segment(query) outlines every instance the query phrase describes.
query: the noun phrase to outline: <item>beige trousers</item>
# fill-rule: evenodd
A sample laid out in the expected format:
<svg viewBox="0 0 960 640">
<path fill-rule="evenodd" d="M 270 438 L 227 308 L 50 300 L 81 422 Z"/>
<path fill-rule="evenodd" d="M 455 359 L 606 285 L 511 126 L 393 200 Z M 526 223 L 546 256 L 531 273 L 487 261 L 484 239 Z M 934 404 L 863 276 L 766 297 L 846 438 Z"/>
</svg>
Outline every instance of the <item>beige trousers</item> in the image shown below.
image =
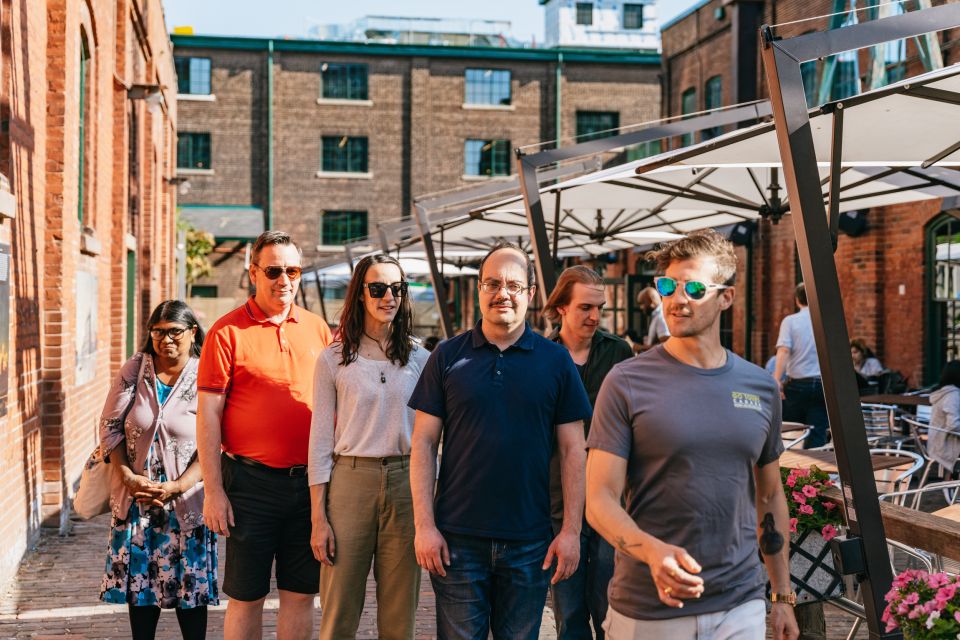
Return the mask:
<svg viewBox="0 0 960 640">
<path fill-rule="evenodd" d="M 365 458 L 339 457 L 335 463 L 328 488 L 327 515 L 334 533 L 336 547 L 333 567 L 322 565 L 320 578 L 321 618 L 319 640 L 355 639 L 363 609 L 367 579 L 372 561 L 376 586 L 378 631 L 381 639 L 413 639 L 414 621 L 418 599 L 421 573 L 415 557 L 413 508 L 409 480 L 409 456 L 388 458 Z"/>
</svg>

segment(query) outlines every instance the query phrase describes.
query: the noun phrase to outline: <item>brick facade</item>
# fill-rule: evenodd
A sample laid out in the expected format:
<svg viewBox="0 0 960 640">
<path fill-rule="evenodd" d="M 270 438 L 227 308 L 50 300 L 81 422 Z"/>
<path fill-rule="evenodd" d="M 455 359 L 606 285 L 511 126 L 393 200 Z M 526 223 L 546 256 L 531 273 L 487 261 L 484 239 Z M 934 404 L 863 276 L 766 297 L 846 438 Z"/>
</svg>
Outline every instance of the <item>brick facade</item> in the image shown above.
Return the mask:
<svg viewBox="0 0 960 640">
<path fill-rule="evenodd" d="M 850 337 L 863 337 L 887 367 L 900 371 L 913 386 L 931 383 L 936 372 L 924 371 L 929 354 L 927 321 L 929 276 L 924 258 L 927 247 L 925 227 L 941 213 L 941 201 L 934 200 L 868 210 L 869 230 L 860 237 L 840 235 L 836 259 Z M 769 97 L 759 58 L 757 31 L 762 24 L 786 24 L 774 30 L 777 36 L 790 37 L 829 28 L 828 18 L 807 19 L 832 13 L 835 5 L 831 0 L 712 0 L 700 4 L 662 29 L 664 87 L 662 104 L 665 117 L 682 114 L 681 95 L 692 87 L 696 92 L 696 110 L 705 109 L 704 86 L 712 76 L 722 77 L 722 105 Z M 750 306 L 734 316 L 735 344 L 750 344 L 749 356 L 760 365 L 774 353 L 780 320 L 793 311 L 793 289 L 802 278 L 797 273 L 796 248 L 792 219 L 788 213 L 777 226 L 761 220 L 752 240 L 754 291 Z M 939 34 L 945 65 L 960 59 L 955 45 L 955 30 Z M 906 51 L 907 76 L 924 71 L 914 41 L 908 41 Z M 860 52 L 861 82 L 865 81 L 868 52 Z"/>
<path fill-rule="evenodd" d="M 467 139 L 507 139 L 513 148 L 556 138 L 557 52 L 549 50 L 514 50 L 368 45 L 363 53 L 350 44 L 312 41 L 277 41 L 273 57 L 273 122 L 274 174 L 273 227 L 290 231 L 303 249 L 306 264 L 317 261 L 323 211 L 352 210 L 368 211 L 368 230 L 374 234 L 375 222 L 410 215 L 412 198 L 436 191 L 475 184 L 484 178 L 464 177 L 464 144 Z M 211 133 L 211 176 L 188 172 L 191 189 L 179 202 L 194 205 L 250 205 L 269 210 L 267 176 L 267 47 L 265 41 L 255 40 L 173 36 L 176 56 L 210 58 L 212 100 L 181 99 L 179 110 L 179 131 Z M 577 110 L 618 112 L 621 126 L 656 119 L 659 112 L 659 59 L 656 53 L 592 52 L 588 62 L 567 51 L 561 70 L 561 133 L 566 139 L 575 136 Z M 319 177 L 322 137 L 327 136 L 367 136 L 369 143 L 369 177 Z M 367 64 L 369 101 L 350 103 L 321 101 L 321 65 L 340 62 Z M 509 107 L 481 108 L 465 104 L 465 70 L 469 68 L 510 69 L 512 101 Z M 242 267 L 244 252 L 225 240 L 213 260 L 218 266 L 214 277 L 199 284 L 216 285 L 218 296 L 235 301 L 248 294 Z M 516 171 L 515 160 L 510 157 L 511 173 Z"/>
<path fill-rule="evenodd" d="M 96 442 L 97 418 L 113 375 L 128 356 L 127 303 L 131 293 L 136 301 L 130 345 L 140 340 L 143 314 L 175 291 L 174 256 L 174 193 L 164 179 L 173 175 L 176 110 L 174 68 L 160 0 L 42 0 L 0 3 L 2 55 L 0 82 L 0 112 L 5 126 L 0 134 L 0 172 L 9 177 L 14 217 L 0 222 L 0 243 L 11 246 L 9 309 L 10 317 L 8 395 L 0 400 L 5 413 L 0 419 L 0 511 L 0 536 L 6 542 L 0 556 L 0 584 L 10 577 L 42 524 L 68 529 L 68 508 L 83 463 Z M 143 102 L 127 99 L 127 86 L 134 84 L 161 84 L 167 102 L 155 113 L 148 112 Z M 132 292 L 127 287 L 127 250 L 135 252 L 138 268 Z M 131 118 L 135 112 L 137 148 L 130 153 Z M 131 157 L 138 163 L 137 180 L 130 179 Z M 84 74 L 83 51 L 89 56 Z"/>
</svg>

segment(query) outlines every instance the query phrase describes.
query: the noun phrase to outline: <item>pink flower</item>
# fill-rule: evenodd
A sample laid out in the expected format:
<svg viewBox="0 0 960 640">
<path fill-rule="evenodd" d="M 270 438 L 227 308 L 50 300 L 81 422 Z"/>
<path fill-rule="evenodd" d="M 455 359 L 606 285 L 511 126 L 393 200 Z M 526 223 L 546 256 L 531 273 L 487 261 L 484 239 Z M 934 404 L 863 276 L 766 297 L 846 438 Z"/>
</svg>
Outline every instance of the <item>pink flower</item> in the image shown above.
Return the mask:
<svg viewBox="0 0 960 640">
<path fill-rule="evenodd" d="M 792 497 L 795 502 L 802 505 L 806 505 L 806 497 L 802 493 L 795 491 L 792 492 Z"/>
<path fill-rule="evenodd" d="M 817 496 L 818 492 L 816 488 L 810 485 L 804 485 L 801 490 L 804 495 L 811 498 Z"/>
<path fill-rule="evenodd" d="M 838 533 L 835 527 L 830 524 L 828 524 L 823 527 L 821 534 L 824 540 L 828 541 L 834 538 Z"/>
<path fill-rule="evenodd" d="M 796 477 L 792 474 L 790 475 L 789 475 L 785 481 L 785 484 L 790 487 L 794 487 L 796 483 Z"/>
<path fill-rule="evenodd" d="M 796 518 L 790 518 L 789 521 L 789 530 L 792 534 L 793 533 L 797 532 L 797 525 L 798 519 Z"/>
<path fill-rule="evenodd" d="M 909 611 L 909 615 L 908 613 L 908 618 L 912 620 L 918 618 L 924 613 L 922 605 L 918 605 Z"/>
<path fill-rule="evenodd" d="M 916 592 L 911 592 L 904 598 L 903 602 L 907 605 L 916 605 L 919 601 L 919 594 Z"/>
<path fill-rule="evenodd" d="M 960 610 L 959 610 L 954 613 L 954 617 L 957 622 L 960 623 Z"/>
<path fill-rule="evenodd" d="M 832 502 L 824 501 L 822 504 L 827 511 L 831 511 L 835 509 L 837 506 L 836 504 Z"/>
<path fill-rule="evenodd" d="M 807 504 L 803 504 L 799 507 L 799 511 L 801 514 L 805 514 L 809 515 L 814 513 L 813 507 Z"/>
<path fill-rule="evenodd" d="M 798 477 L 808 477 L 812 474 L 811 473 L 810 469 L 797 469 L 796 472 Z"/>
</svg>

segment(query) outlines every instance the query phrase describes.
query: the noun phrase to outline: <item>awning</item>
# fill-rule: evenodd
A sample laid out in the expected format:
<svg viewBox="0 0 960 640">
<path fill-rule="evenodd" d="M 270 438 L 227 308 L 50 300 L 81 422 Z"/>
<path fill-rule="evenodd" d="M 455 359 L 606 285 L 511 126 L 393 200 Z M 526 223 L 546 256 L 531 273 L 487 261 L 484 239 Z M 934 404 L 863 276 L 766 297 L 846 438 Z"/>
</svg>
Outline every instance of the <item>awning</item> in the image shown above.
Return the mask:
<svg viewBox="0 0 960 640">
<path fill-rule="evenodd" d="M 265 229 L 263 209 L 254 206 L 202 205 L 180 204 L 178 209 L 182 218 L 198 229 L 210 233 L 218 240 L 235 240 L 250 241 L 255 240 Z"/>
</svg>

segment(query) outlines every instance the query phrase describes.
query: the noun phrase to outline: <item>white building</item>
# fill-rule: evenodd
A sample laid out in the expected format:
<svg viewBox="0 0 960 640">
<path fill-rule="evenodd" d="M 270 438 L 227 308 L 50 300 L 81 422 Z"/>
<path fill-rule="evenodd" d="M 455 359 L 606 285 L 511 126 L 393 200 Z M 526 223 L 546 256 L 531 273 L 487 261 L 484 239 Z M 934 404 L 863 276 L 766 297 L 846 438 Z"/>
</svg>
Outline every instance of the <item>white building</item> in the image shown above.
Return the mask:
<svg viewBox="0 0 960 640">
<path fill-rule="evenodd" d="M 660 50 L 659 27 L 654 0 L 633 0 L 629 2 L 618 0 L 597 0 L 589 1 L 567 0 L 538 0 L 545 10 L 545 46 L 550 47 L 593 47 Z"/>
</svg>

